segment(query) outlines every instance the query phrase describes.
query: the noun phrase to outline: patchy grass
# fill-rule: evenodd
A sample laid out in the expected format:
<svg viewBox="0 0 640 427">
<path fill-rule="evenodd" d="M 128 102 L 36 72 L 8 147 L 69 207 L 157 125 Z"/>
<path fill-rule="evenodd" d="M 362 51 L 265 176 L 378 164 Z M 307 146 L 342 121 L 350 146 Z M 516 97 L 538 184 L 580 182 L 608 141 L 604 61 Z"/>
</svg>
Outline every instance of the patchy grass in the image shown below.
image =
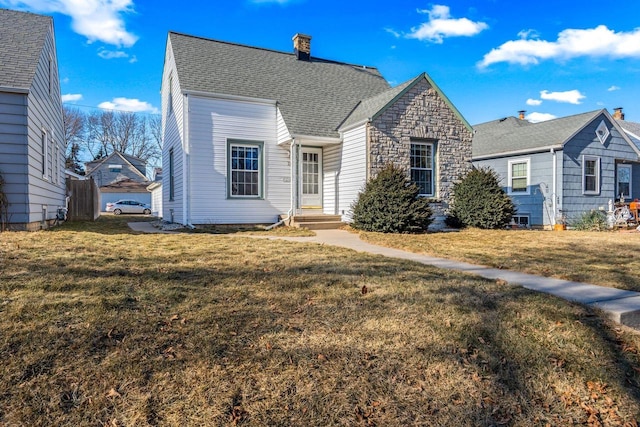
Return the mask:
<svg viewBox="0 0 640 427">
<path fill-rule="evenodd" d="M 636 291 L 640 291 L 640 232 L 591 232 L 569 231 L 558 232 L 521 230 L 490 230 L 466 229 L 458 232 L 442 233 L 433 233 L 418 235 L 372 233 L 360 233 L 361 238 L 371 243 L 445 258 L 454 259 L 489 266 L 574 281 L 578 281 Z"/>
<path fill-rule="evenodd" d="M 51 231 L 0 234 L 0 425 L 90 425 L 103 426 L 188 425 L 303 426 L 505 425 L 514 426 L 547 425 L 635 426 L 640 414 L 640 338 L 637 333 L 618 327 L 586 308 L 505 284 L 329 246 L 205 234 L 142 235 L 129 231 L 125 219 L 82 224 L 69 224 Z"/>
<path fill-rule="evenodd" d="M 193 230 L 186 230 L 187 232 L 196 233 L 223 234 L 245 234 L 267 236 L 309 237 L 315 235 L 314 231 L 302 228 L 286 226 L 279 226 L 267 231 L 264 226 L 256 225 L 199 225 Z"/>
</svg>

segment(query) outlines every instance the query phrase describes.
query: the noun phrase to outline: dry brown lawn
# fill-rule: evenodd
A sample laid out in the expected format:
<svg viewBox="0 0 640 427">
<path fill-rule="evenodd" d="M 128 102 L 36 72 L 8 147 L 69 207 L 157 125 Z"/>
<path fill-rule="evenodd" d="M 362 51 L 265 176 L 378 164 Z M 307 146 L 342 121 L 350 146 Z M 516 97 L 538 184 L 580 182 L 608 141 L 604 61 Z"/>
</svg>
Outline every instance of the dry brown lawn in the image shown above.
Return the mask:
<svg viewBox="0 0 640 427">
<path fill-rule="evenodd" d="M 445 258 L 454 259 L 497 268 L 501 268 L 568 280 L 584 282 L 630 290 L 640 291 L 640 232 L 591 232 L 569 231 L 491 230 L 468 229 L 457 232 L 443 233 L 433 233 L 418 235 L 372 233 L 361 233 L 361 238 L 372 243 Z"/>
<path fill-rule="evenodd" d="M 636 426 L 640 415 L 640 335 L 618 327 L 589 309 L 516 287 L 412 263 L 327 246 L 209 234 L 145 235 L 130 233 L 123 218 L 110 217 L 93 224 L 72 224 L 41 233 L 0 233 L 0 426 L 462 426 L 521 426 L 542 425 Z"/>
</svg>

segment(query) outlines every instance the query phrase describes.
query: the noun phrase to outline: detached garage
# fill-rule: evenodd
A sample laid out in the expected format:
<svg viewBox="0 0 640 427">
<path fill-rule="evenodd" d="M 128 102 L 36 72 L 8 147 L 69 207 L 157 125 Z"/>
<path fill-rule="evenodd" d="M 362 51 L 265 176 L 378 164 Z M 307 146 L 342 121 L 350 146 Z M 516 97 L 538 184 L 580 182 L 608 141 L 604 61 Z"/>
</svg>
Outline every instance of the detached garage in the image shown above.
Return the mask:
<svg viewBox="0 0 640 427">
<path fill-rule="evenodd" d="M 100 194 L 100 207 L 102 212 L 106 211 L 106 204 L 115 202 L 121 199 L 130 199 L 151 205 L 151 194 L 147 189 L 148 183 L 144 182 L 138 182 L 131 179 L 126 179 L 103 186 L 99 188 Z"/>
</svg>

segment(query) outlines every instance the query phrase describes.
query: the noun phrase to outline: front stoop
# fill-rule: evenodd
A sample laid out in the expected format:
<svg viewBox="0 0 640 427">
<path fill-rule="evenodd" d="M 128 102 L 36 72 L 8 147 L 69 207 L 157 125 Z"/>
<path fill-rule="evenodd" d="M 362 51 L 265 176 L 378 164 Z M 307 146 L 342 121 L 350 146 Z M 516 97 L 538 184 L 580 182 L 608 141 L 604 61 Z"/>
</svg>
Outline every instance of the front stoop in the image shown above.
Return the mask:
<svg viewBox="0 0 640 427">
<path fill-rule="evenodd" d="M 288 225 L 299 228 L 304 228 L 312 230 L 338 229 L 344 225 L 340 215 L 314 214 L 309 214 L 305 215 L 296 215 L 292 217 L 290 222 Z M 285 219 L 287 215 L 281 215 L 280 219 Z"/>
</svg>

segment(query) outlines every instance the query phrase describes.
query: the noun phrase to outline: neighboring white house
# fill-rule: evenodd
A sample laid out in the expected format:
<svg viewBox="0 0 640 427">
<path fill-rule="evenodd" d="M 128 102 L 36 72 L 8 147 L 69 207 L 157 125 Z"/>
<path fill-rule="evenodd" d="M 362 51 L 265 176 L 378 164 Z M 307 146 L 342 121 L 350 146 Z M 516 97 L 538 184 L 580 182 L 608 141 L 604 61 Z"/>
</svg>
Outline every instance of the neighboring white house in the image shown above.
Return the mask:
<svg viewBox="0 0 640 427">
<path fill-rule="evenodd" d="M 472 128 L 429 77 L 424 73 L 392 89 L 376 68 L 321 59 L 311 55 L 310 37 L 298 33 L 294 38 L 294 53 L 286 53 L 170 32 L 167 41 L 162 84 L 163 178 L 163 216 L 165 220 L 186 224 L 227 223 L 273 223 L 282 215 L 296 216 L 320 213 L 348 221 L 352 204 L 368 179 L 374 176 L 388 163 L 394 163 L 406 169 L 408 176 L 419 185 L 424 196 L 432 198 L 437 215 L 442 218 L 449 201 L 453 182 L 471 167 Z"/>
<path fill-rule="evenodd" d="M 162 217 L 163 212 L 162 209 L 162 181 L 154 181 L 149 185 L 145 188 L 151 193 L 151 207 L 152 215 L 159 217 Z"/>
<path fill-rule="evenodd" d="M 10 10 L 0 9 L 0 175 L 4 181 L 3 190 L 9 202 L 7 213 L 0 212 L 0 226 L 6 225 L 12 229 L 36 230 L 47 227 L 55 220 L 58 210 L 66 206 L 64 162 L 65 150 L 62 109 L 53 21 L 51 17 Z"/>
</svg>

